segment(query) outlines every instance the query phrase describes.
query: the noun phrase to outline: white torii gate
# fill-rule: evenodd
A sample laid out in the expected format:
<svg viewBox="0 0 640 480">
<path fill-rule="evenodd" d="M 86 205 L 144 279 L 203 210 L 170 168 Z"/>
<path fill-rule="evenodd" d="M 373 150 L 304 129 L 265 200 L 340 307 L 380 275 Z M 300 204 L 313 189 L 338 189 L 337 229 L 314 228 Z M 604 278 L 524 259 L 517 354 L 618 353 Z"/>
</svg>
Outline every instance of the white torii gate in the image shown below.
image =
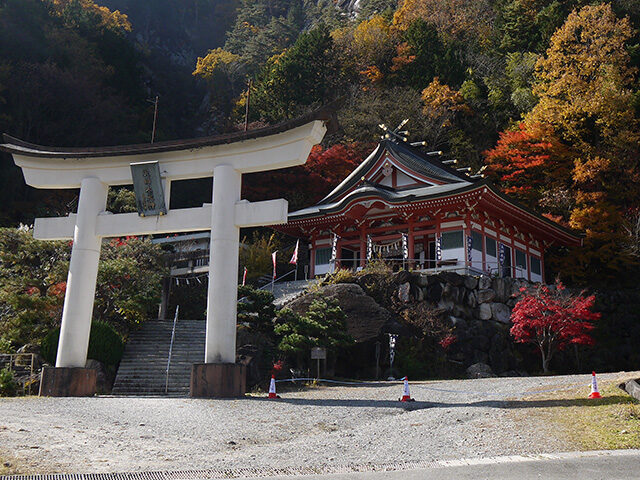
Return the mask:
<svg viewBox="0 0 640 480">
<path fill-rule="evenodd" d="M 285 168 L 305 163 L 312 146 L 320 142 L 326 131 L 327 112 L 318 111 L 305 117 L 276 126 L 237 135 L 143 145 L 83 149 L 65 149 L 36 146 L 5 135 L 1 149 L 12 154 L 15 162 L 22 169 L 27 185 L 44 189 L 80 189 L 77 213 L 65 217 L 35 219 L 34 238 L 45 240 L 73 239 L 56 366 L 43 373 L 41 393 L 58 396 L 86 395 L 95 393 L 95 380 L 90 379 L 93 372 L 85 370 L 100 251 L 103 238 L 124 236 L 210 230 L 211 234 L 205 357 L 201 370 L 192 372 L 191 394 L 195 396 L 236 396 L 244 393 L 244 370 L 235 364 L 236 356 L 237 279 L 239 248 L 239 228 L 287 223 L 288 202 L 282 199 L 252 203 L 241 199 L 241 174 Z M 137 213 L 115 214 L 105 211 L 109 186 L 132 184 L 131 163 L 158 161 L 164 185 L 165 203 L 168 209 L 171 181 L 213 176 L 213 203 L 194 208 L 170 210 L 163 216 L 141 217 Z"/>
</svg>

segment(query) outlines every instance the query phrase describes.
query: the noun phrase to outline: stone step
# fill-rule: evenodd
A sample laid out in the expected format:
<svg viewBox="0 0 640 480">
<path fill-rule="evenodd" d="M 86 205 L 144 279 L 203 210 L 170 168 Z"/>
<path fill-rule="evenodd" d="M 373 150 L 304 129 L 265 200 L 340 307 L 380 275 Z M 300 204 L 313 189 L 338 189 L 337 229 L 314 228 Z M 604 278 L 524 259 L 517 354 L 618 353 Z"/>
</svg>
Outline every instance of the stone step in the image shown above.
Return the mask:
<svg viewBox="0 0 640 480">
<path fill-rule="evenodd" d="M 173 321 L 151 320 L 142 325 L 141 329 L 131 334 L 118 370 L 112 393 L 116 395 L 165 395 L 166 378 L 166 369 L 173 328 Z M 178 320 L 175 327 L 175 334 L 169 374 L 168 393 L 175 396 L 187 396 L 189 392 L 190 377 L 192 364 L 203 361 L 205 348 L 205 322 L 201 320 Z"/>
</svg>

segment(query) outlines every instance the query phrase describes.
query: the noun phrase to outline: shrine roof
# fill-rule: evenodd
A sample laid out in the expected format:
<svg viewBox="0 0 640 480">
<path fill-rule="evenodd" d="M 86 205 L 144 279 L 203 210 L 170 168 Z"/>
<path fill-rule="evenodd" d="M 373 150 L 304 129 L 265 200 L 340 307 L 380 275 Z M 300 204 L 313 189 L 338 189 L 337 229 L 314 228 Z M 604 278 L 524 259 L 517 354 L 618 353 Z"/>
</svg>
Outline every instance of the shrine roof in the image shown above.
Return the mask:
<svg viewBox="0 0 640 480">
<path fill-rule="evenodd" d="M 436 158 L 424 154 L 420 149 L 388 140 L 382 140 L 374 151 L 346 178 L 337 187 L 318 203 L 319 207 L 335 201 L 349 189 L 357 184 L 365 174 L 374 167 L 385 152 L 389 152 L 396 160 L 414 172 L 449 184 L 454 183 L 458 186 L 462 183 L 474 182 L 469 177 L 446 165 Z"/>
<path fill-rule="evenodd" d="M 469 179 L 447 184 L 401 190 L 396 190 L 390 187 L 368 183 L 364 184 L 337 201 L 330 203 L 320 204 L 290 213 L 288 217 L 289 224 L 296 224 L 326 216 L 330 218 L 339 214 L 343 209 L 359 199 L 379 198 L 395 206 L 433 200 L 440 201 L 449 197 L 476 192 L 481 195 L 488 194 L 492 204 L 497 202 L 510 210 L 509 215 L 525 220 L 548 232 L 553 232 L 568 244 L 580 244 L 583 235 L 569 229 L 530 210 L 502 193 L 487 179 L 475 181 Z"/>
<path fill-rule="evenodd" d="M 227 134 L 190 139 L 176 140 L 144 144 L 123 145 L 100 147 L 57 147 L 43 146 L 27 142 L 4 133 L 3 138 L 4 143 L 0 145 L 0 151 L 32 157 L 51 158 L 85 158 L 110 157 L 167 152 L 194 149 L 211 146 L 240 142 L 246 140 L 255 139 L 277 134 L 302 126 L 316 120 L 322 120 L 328 123 L 330 128 L 335 128 L 337 123 L 335 116 L 335 105 L 328 105 L 297 118 L 274 125 L 245 132 L 236 132 Z"/>
<path fill-rule="evenodd" d="M 467 181 L 459 181 L 461 182 L 402 190 L 396 190 L 392 188 L 368 183 L 354 190 L 344 197 L 336 202 L 320 204 L 290 213 L 288 217 L 290 221 L 337 212 L 354 200 L 360 198 L 373 196 L 378 197 L 393 203 L 407 202 L 441 196 L 448 194 L 462 193 L 478 185 Z"/>
</svg>

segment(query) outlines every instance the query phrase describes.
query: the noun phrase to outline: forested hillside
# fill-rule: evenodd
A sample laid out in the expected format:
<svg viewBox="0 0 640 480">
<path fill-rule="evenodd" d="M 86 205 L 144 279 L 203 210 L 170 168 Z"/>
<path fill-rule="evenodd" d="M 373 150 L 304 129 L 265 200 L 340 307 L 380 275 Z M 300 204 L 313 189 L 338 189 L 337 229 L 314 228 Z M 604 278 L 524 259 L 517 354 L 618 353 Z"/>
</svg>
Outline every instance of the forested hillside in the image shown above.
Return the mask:
<svg viewBox="0 0 640 480">
<path fill-rule="evenodd" d="M 442 151 L 484 172 L 527 206 L 585 233 L 585 247 L 573 252 L 557 251 L 550 265 L 578 283 L 588 276 L 606 282 L 630 278 L 625 272 L 637 268 L 640 249 L 639 175 L 640 139 L 640 3 L 635 0 L 616 0 L 610 3 L 580 0 L 293 0 L 69 0 L 0 0 L 0 130 L 32 142 L 59 145 L 98 145 L 150 141 L 153 107 L 149 100 L 159 96 L 158 139 L 167 139 L 214 134 L 242 128 L 249 93 L 249 120 L 253 126 L 275 123 L 340 98 L 340 131 L 326 139 L 306 167 L 246 179 L 247 198 L 288 196 L 294 208 L 316 201 L 362 159 L 381 133 L 376 126 L 382 122 L 394 126 L 407 117 L 412 140 L 425 140 L 429 149 Z M 25 187 L 9 156 L 3 154 L 0 172 L 1 220 L 6 225 L 30 221 L 34 216 L 73 209 L 73 193 L 57 195 L 37 193 Z"/>
</svg>

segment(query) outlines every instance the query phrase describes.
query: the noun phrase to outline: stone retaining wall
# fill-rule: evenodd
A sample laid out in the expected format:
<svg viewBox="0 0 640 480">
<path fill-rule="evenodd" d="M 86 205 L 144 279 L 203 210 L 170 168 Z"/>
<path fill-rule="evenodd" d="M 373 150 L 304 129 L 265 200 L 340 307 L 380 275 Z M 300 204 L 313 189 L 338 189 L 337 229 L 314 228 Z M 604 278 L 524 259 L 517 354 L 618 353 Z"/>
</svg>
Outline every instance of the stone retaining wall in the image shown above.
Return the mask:
<svg viewBox="0 0 640 480">
<path fill-rule="evenodd" d="M 458 340 L 448 350 L 448 358 L 466 368 L 477 363 L 488 364 L 496 374 L 517 374 L 526 368 L 509 335 L 511 311 L 516 302 L 521 288 L 532 285 L 528 282 L 519 279 L 461 275 L 453 272 L 443 272 L 436 274 L 426 274 L 402 272 L 395 276 L 400 283 L 397 291 L 398 299 L 403 302 L 426 301 L 445 311 Z"/>
</svg>

